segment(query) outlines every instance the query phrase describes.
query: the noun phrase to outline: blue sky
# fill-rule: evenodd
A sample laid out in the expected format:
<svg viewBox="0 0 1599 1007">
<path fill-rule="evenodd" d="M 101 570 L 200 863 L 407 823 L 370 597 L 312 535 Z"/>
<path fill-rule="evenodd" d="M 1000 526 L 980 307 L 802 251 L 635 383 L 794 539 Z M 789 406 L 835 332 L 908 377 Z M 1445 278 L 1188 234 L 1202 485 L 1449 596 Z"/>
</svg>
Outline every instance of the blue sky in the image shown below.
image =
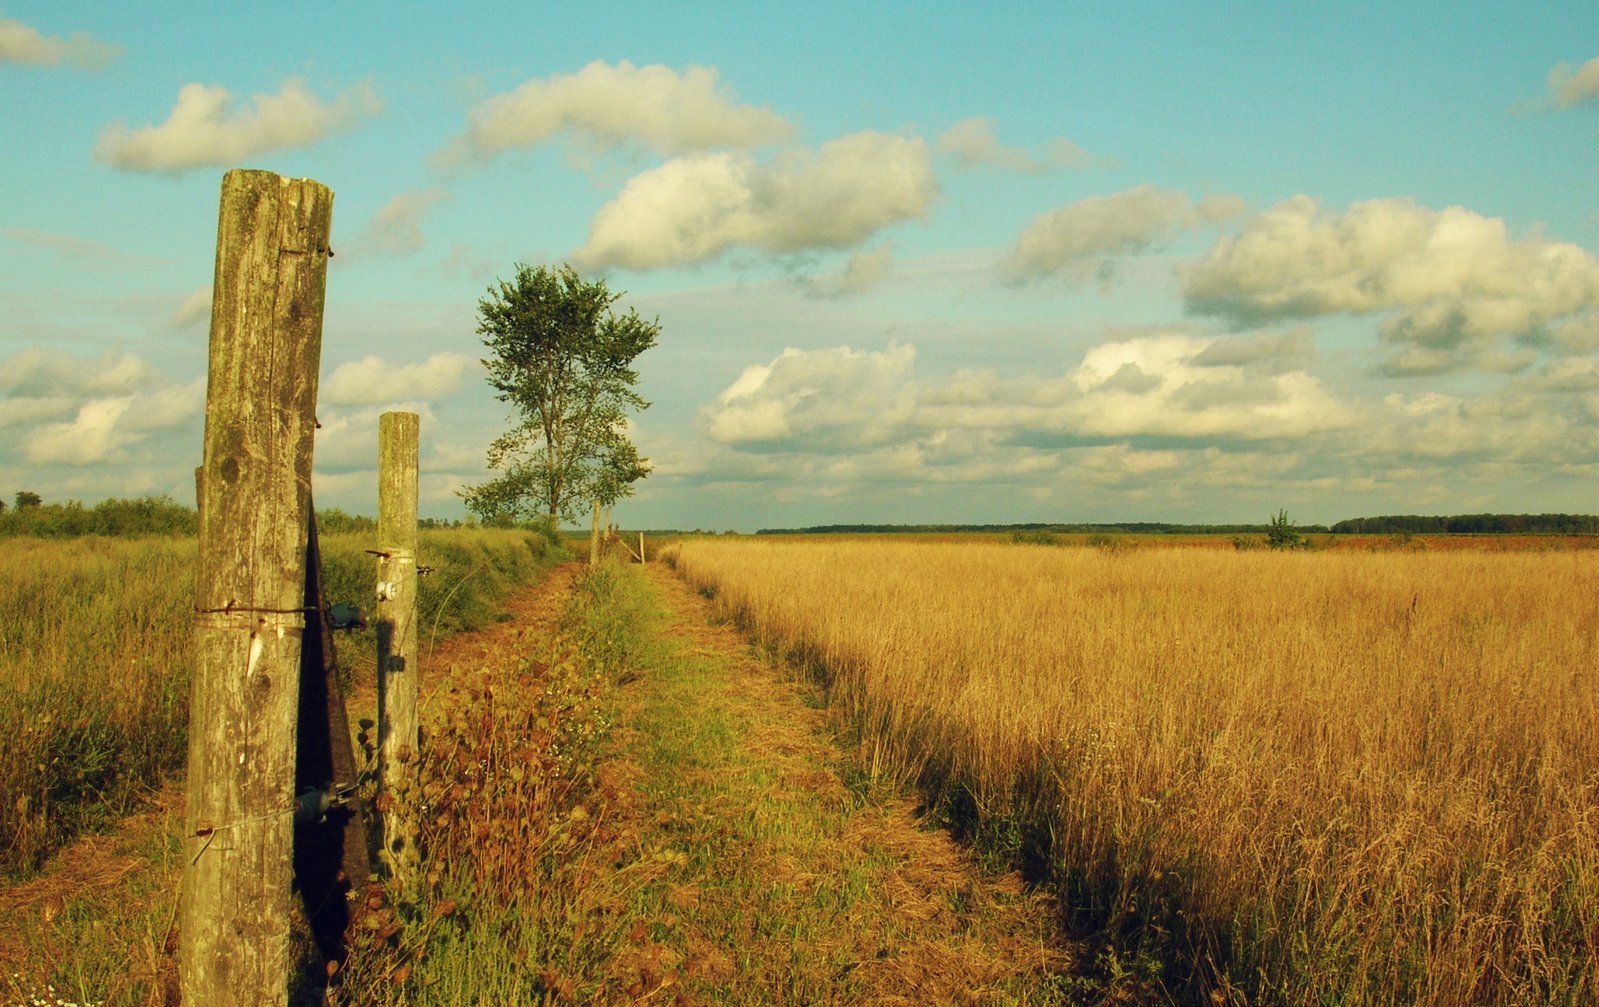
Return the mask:
<svg viewBox="0 0 1599 1007">
<path fill-rule="evenodd" d="M 627 526 L 739 529 L 844 522 L 1255 521 L 1283 506 L 1306 523 L 1384 512 L 1595 511 L 1599 485 L 1599 6 L 1590 3 L 697 5 L 275 4 L 271 18 L 231 4 L 0 3 L 0 495 L 27 488 L 51 500 L 166 493 L 188 503 L 201 442 L 207 326 L 220 175 L 234 166 L 318 179 L 336 191 L 316 458 L 318 504 L 374 510 L 376 416 L 393 407 L 422 413 L 423 513 L 460 517 L 459 488 L 486 477 L 484 450 L 508 419 L 482 379 L 475 303 L 518 263 L 574 263 L 662 325 L 661 343 L 639 360 L 648 409 L 633 434 L 657 470 L 616 513 Z"/>
</svg>

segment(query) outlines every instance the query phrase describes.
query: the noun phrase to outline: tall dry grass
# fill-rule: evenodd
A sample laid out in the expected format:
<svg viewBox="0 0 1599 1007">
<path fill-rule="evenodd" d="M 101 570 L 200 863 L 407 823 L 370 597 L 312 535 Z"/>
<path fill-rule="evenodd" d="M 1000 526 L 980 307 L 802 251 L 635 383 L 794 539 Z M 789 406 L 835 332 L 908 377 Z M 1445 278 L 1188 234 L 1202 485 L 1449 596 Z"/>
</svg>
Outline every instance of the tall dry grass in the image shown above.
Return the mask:
<svg viewBox="0 0 1599 1007">
<path fill-rule="evenodd" d="M 86 537 L 68 540 L 0 539 L 0 721 L 7 737 L 0 745 L 0 875 L 32 869 L 71 835 L 113 821 L 181 766 L 185 755 L 194 598 L 195 540 L 166 538 L 120 539 Z M 419 559 L 437 571 L 420 582 L 419 598 L 424 648 L 439 636 L 491 618 L 495 601 L 551 564 L 558 550 L 546 538 L 526 532 L 481 529 L 424 532 L 419 540 Z M 375 574 L 371 534 L 329 535 L 321 542 L 329 599 L 369 605 Z M 340 641 L 341 664 L 370 672 L 375 645 L 369 631 Z"/>
<path fill-rule="evenodd" d="M 1079 925 L 1159 966 L 1151 985 L 1182 1001 L 1288 1005 L 1599 1004 L 1599 554 L 1305 554 L 1147 549 L 1121 552 L 979 544 L 696 540 L 681 544 L 677 565 L 762 638 L 825 669 L 834 702 L 858 728 L 863 755 L 878 773 L 917 782 L 987 835 L 1008 837 L 1016 854 L 1042 856 Z"/>
</svg>

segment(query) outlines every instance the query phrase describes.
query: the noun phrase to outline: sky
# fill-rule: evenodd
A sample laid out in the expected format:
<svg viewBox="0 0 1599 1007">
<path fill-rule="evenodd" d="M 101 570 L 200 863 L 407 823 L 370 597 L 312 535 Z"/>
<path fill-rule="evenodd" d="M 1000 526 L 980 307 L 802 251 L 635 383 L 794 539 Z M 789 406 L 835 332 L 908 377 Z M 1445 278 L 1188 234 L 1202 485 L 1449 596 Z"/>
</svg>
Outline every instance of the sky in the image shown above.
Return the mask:
<svg viewBox="0 0 1599 1007">
<path fill-rule="evenodd" d="M 401 408 L 421 415 L 421 513 L 462 518 L 461 488 L 487 479 L 486 447 L 513 419 L 485 382 L 477 302 L 521 264 L 574 266 L 662 330 L 637 364 L 646 400 L 630 432 L 655 469 L 613 515 L 625 527 L 736 530 L 846 523 L 1261 522 L 1282 507 L 1300 524 L 1390 513 L 1599 512 L 1599 3 L 1116 3 L 298 4 L 0 2 L 0 499 L 26 489 L 54 502 L 165 494 L 190 504 L 201 444 L 220 177 L 236 166 L 316 179 L 335 191 L 313 482 L 318 506 L 375 513 L 377 416 Z"/>
</svg>

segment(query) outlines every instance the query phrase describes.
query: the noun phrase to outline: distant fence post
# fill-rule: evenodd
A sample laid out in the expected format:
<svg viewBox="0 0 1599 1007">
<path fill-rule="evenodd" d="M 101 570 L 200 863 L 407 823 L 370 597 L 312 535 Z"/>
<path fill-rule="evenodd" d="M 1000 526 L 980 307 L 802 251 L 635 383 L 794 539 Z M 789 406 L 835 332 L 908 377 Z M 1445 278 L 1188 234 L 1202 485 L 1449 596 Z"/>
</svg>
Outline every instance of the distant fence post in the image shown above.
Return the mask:
<svg viewBox="0 0 1599 1007">
<path fill-rule="evenodd" d="M 601 530 L 601 506 L 597 499 L 593 504 L 593 514 L 589 563 L 592 568 L 597 564 L 600 550 Z"/>
<path fill-rule="evenodd" d="M 295 742 L 315 411 L 333 191 L 315 181 L 286 179 L 263 171 L 232 170 L 222 181 L 212 313 L 196 571 L 195 669 L 192 681 L 178 961 L 182 1001 L 194 1005 L 286 1005 L 289 979 Z"/>
<path fill-rule="evenodd" d="M 419 753 L 416 647 L 418 464 L 419 416 L 410 412 L 386 412 L 379 417 L 379 486 L 377 620 L 379 711 L 379 761 L 382 822 L 382 860 L 389 873 L 405 891 L 413 887 L 419 865 L 417 838 L 416 764 Z"/>
<path fill-rule="evenodd" d="M 639 560 L 641 564 L 646 563 L 645 540 L 644 532 L 639 532 Z"/>
</svg>

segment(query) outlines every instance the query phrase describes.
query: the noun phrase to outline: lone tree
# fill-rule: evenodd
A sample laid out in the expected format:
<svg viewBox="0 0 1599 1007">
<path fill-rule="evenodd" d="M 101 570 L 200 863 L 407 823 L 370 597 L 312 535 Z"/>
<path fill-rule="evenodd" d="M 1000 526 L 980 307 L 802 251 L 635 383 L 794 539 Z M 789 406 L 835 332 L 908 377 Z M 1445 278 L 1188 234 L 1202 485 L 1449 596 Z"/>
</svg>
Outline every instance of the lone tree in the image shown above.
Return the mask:
<svg viewBox="0 0 1599 1007">
<path fill-rule="evenodd" d="M 479 303 L 479 332 L 493 357 L 483 361 L 498 398 L 514 405 L 521 419 L 488 447 L 488 466 L 505 474 L 461 492 L 468 508 L 488 523 L 544 515 L 552 524 L 575 519 L 582 505 L 596 499 L 605 507 L 632 493 L 632 484 L 649 473 L 650 467 L 626 436 L 627 415 L 650 404 L 636 393 L 635 357 L 656 343 L 660 325 L 642 320 L 633 309 L 620 316 L 610 308 L 622 295 L 610 292 L 603 280 L 586 283 L 570 265 L 555 269 L 517 264 L 514 282 L 497 281 Z"/>
</svg>

